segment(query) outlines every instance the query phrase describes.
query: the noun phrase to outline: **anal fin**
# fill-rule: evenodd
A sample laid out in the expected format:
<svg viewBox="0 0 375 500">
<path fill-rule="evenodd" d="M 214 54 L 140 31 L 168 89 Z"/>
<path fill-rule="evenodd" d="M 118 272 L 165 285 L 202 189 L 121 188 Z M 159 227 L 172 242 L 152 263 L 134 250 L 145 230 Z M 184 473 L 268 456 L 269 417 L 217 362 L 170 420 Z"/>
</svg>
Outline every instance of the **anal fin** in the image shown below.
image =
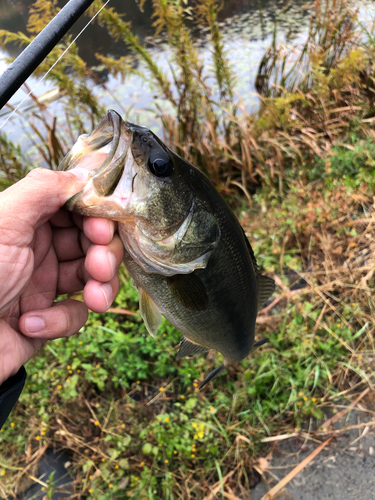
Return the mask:
<svg viewBox="0 0 375 500">
<path fill-rule="evenodd" d="M 157 331 L 160 325 L 161 321 L 161 314 L 155 303 L 151 297 L 140 287 L 138 287 L 140 310 L 141 317 L 144 321 L 146 328 L 152 337 L 155 337 Z"/>
<path fill-rule="evenodd" d="M 207 347 L 196 344 L 187 339 L 188 338 L 183 337 L 180 343 L 180 347 L 179 351 L 177 355 L 177 359 L 179 359 L 186 356 L 196 354 L 203 352 L 207 352 L 209 350 Z"/>
</svg>

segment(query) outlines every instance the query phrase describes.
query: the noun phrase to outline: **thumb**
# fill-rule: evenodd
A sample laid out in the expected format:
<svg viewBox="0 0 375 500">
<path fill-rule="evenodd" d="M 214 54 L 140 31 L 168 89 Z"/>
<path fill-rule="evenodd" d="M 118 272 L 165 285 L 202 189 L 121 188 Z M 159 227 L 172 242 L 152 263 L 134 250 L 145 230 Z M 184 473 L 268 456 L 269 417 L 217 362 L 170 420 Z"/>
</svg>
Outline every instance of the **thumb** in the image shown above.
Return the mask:
<svg viewBox="0 0 375 500">
<path fill-rule="evenodd" d="M 69 198 L 81 190 L 86 184 L 86 182 L 77 178 L 72 172 L 54 171 L 43 168 L 38 168 L 33 170 L 23 179 L 4 191 L 0 196 L 0 209 L 3 217 L 15 219 L 20 222 L 28 225 L 34 228 L 38 227 L 54 215 L 64 204 Z"/>
</svg>

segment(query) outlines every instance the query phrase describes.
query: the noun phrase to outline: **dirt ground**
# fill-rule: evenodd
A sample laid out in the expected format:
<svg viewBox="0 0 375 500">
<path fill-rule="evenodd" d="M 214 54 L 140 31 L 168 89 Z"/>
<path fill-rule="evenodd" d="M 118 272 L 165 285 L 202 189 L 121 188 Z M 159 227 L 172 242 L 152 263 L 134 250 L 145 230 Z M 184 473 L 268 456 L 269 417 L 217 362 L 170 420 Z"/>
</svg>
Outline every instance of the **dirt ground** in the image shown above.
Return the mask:
<svg viewBox="0 0 375 500">
<path fill-rule="evenodd" d="M 365 423 L 375 420 L 375 412 L 368 412 L 353 410 L 336 424 L 336 429 L 351 425 L 364 424 L 361 428 L 348 431 L 336 437 L 288 484 L 277 498 L 295 500 L 375 500 L 375 425 L 366 427 Z M 268 485 L 264 479 L 251 492 L 251 500 L 261 500 L 266 493 L 316 448 L 318 444 L 312 441 L 298 442 L 293 438 L 281 442 L 275 447 L 269 470 L 265 477 L 271 481 Z"/>
</svg>

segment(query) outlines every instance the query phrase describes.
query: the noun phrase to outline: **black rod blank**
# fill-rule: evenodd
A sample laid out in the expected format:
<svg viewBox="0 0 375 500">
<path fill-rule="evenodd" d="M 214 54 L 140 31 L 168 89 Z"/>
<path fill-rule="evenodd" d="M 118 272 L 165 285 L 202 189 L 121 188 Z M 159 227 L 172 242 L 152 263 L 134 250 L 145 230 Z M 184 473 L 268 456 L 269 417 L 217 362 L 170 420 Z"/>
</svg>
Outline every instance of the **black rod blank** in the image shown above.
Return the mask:
<svg viewBox="0 0 375 500">
<path fill-rule="evenodd" d="M 69 0 L 68 2 L 49 23 L 23 51 L 0 77 L 0 109 L 4 106 L 13 95 L 57 44 L 83 13 L 95 0 Z"/>
</svg>

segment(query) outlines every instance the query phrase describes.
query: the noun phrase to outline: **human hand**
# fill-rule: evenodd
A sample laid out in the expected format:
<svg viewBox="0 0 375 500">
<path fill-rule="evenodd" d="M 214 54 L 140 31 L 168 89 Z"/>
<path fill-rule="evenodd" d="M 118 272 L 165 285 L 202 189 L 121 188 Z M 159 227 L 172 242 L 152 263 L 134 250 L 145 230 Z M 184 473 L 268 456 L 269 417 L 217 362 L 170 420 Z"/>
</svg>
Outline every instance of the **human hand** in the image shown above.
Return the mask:
<svg viewBox="0 0 375 500">
<path fill-rule="evenodd" d="M 60 210 L 65 202 L 84 187 L 85 183 L 69 172 L 57 172 L 39 168 L 34 170 L 18 183 L 0 193 L 0 385 L 9 377 L 17 373 L 19 369 L 47 340 L 70 336 L 78 331 L 86 322 L 89 308 L 97 312 L 103 312 L 109 308 L 119 288 L 119 282 L 116 272 L 122 260 L 123 247 L 119 236 L 115 233 L 116 227 L 114 222 L 106 219 L 83 217 Z M 69 299 L 54 303 L 56 295 L 76 292 L 83 289 L 84 302 Z"/>
</svg>

